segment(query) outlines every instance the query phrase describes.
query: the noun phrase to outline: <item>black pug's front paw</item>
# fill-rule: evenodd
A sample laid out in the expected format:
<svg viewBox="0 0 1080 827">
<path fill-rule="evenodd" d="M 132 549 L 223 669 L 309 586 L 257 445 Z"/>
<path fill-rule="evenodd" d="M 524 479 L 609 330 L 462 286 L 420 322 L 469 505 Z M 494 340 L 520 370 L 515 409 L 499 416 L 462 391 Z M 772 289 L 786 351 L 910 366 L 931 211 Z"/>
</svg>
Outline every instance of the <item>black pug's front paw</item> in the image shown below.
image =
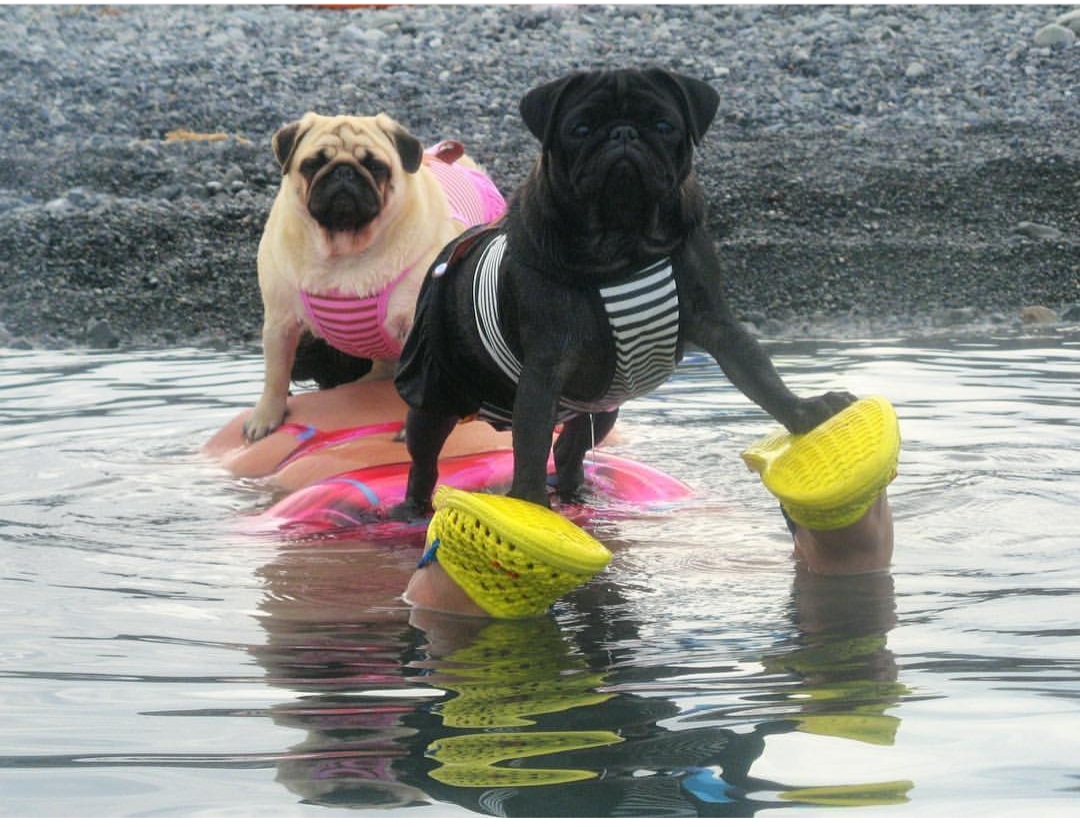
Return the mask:
<svg viewBox="0 0 1080 827">
<path fill-rule="evenodd" d="M 566 505 L 578 505 L 586 503 L 590 489 L 586 482 L 585 472 L 582 464 L 573 469 L 565 469 L 555 478 L 554 493 L 560 503 Z"/>
<path fill-rule="evenodd" d="M 404 501 L 390 508 L 385 515 L 389 521 L 409 523 L 424 520 L 431 517 L 433 513 L 433 507 L 431 502 L 421 503 L 411 498 L 406 498 Z"/>
<path fill-rule="evenodd" d="M 829 392 L 820 396 L 800 400 L 793 410 L 789 420 L 783 423 L 788 430 L 796 434 L 806 433 L 824 422 L 856 401 L 857 397 L 847 392 Z"/>
</svg>

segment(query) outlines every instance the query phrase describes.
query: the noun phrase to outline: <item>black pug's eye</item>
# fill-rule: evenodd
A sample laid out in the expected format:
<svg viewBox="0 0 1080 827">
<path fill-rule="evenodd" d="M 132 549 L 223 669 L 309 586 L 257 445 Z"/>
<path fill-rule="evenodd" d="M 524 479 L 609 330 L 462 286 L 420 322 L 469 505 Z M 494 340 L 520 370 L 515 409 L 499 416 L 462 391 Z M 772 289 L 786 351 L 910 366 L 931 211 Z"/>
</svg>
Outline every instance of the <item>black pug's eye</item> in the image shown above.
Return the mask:
<svg viewBox="0 0 1080 827">
<path fill-rule="evenodd" d="M 588 123 L 582 122 L 578 122 L 571 127 L 569 131 L 570 136 L 580 139 L 588 137 L 592 130 Z"/>
<path fill-rule="evenodd" d="M 675 131 L 676 127 L 669 121 L 665 119 L 660 119 L 656 121 L 655 126 L 656 131 L 661 135 L 670 135 Z"/>
</svg>

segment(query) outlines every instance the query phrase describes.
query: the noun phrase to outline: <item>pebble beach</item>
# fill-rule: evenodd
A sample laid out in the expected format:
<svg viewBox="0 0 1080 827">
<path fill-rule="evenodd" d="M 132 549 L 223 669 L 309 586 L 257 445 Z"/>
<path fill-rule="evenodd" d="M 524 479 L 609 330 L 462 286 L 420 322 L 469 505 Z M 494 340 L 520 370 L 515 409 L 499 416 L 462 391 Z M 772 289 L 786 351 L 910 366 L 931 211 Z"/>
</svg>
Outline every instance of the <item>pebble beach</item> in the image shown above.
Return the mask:
<svg viewBox="0 0 1080 827">
<path fill-rule="evenodd" d="M 602 5 L 414 5 L 380 6 L 0 6 L 0 346 L 26 348 L 257 347 L 261 313 L 254 263 L 259 234 L 281 179 L 269 145 L 274 130 L 305 113 L 391 114 L 425 143 L 458 138 L 507 194 L 524 179 L 538 148 L 516 112 L 527 89 L 575 69 L 659 65 L 709 81 L 721 95 L 720 109 L 696 156 L 728 293 L 738 315 L 765 335 L 812 336 L 840 332 L 923 331 L 958 325 L 1008 327 L 1080 324 L 1080 7 L 1065 5 Z"/>
</svg>

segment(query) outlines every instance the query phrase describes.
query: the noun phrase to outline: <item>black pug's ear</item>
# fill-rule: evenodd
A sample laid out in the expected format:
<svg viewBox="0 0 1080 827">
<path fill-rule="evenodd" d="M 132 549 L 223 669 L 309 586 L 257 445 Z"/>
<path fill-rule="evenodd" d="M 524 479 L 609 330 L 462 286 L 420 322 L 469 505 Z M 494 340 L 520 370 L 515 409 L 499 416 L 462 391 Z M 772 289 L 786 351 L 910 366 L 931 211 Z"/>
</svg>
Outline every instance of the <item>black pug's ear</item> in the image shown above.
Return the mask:
<svg viewBox="0 0 1080 827">
<path fill-rule="evenodd" d="M 548 149 L 552 138 L 555 125 L 554 115 L 562 98 L 569 88 L 580 83 L 587 73 L 583 72 L 574 72 L 560 79 L 544 84 L 529 91 L 522 99 L 519 105 L 519 110 L 525 124 L 532 134 L 541 141 L 543 150 Z"/>
<path fill-rule="evenodd" d="M 274 154 L 283 175 L 287 173 L 288 167 L 297 146 L 307 130 L 302 128 L 302 121 L 295 121 L 279 129 L 273 136 L 271 141 Z"/>
<path fill-rule="evenodd" d="M 656 67 L 645 70 L 646 76 L 676 91 L 682 104 L 692 140 L 695 145 L 699 144 L 702 137 L 715 116 L 719 103 L 719 95 L 713 87 L 703 81 Z"/>
<path fill-rule="evenodd" d="M 384 113 L 380 113 L 376 117 L 376 121 L 379 127 L 393 142 L 401 160 L 403 168 L 407 173 L 412 174 L 417 172 L 422 164 L 423 156 L 423 147 L 419 140 L 410 133 L 400 124 Z"/>
</svg>

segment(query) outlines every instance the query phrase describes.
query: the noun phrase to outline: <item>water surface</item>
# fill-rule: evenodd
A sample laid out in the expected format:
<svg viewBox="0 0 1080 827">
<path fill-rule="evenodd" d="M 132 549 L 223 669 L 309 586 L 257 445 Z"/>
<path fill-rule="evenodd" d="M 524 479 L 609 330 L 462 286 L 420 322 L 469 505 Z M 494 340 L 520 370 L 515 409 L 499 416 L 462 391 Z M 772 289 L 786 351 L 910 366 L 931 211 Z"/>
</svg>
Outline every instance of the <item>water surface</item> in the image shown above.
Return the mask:
<svg viewBox="0 0 1080 827">
<path fill-rule="evenodd" d="M 690 357 L 660 392 L 626 406 L 618 450 L 685 479 L 699 494 L 681 510 L 598 523 L 591 528 L 616 554 L 609 570 L 535 622 L 466 622 L 409 610 L 398 597 L 420 552 L 411 542 L 293 544 L 235 533 L 237 517 L 263 509 L 275 495 L 256 483 L 235 480 L 195 453 L 200 443 L 258 395 L 262 364 L 256 355 L 191 351 L 120 353 L 0 352 L 0 614 L 0 814 L 7 816 L 580 815 L 1080 815 L 1080 461 L 1076 447 L 1080 335 L 1042 337 L 829 341 L 769 345 L 784 376 L 802 394 L 840 388 L 889 396 L 899 413 L 904 439 L 899 476 L 889 489 L 896 519 L 896 555 L 891 572 L 858 578 L 818 578 L 796 571 L 777 506 L 737 454 L 771 425 L 702 358 Z"/>
</svg>

